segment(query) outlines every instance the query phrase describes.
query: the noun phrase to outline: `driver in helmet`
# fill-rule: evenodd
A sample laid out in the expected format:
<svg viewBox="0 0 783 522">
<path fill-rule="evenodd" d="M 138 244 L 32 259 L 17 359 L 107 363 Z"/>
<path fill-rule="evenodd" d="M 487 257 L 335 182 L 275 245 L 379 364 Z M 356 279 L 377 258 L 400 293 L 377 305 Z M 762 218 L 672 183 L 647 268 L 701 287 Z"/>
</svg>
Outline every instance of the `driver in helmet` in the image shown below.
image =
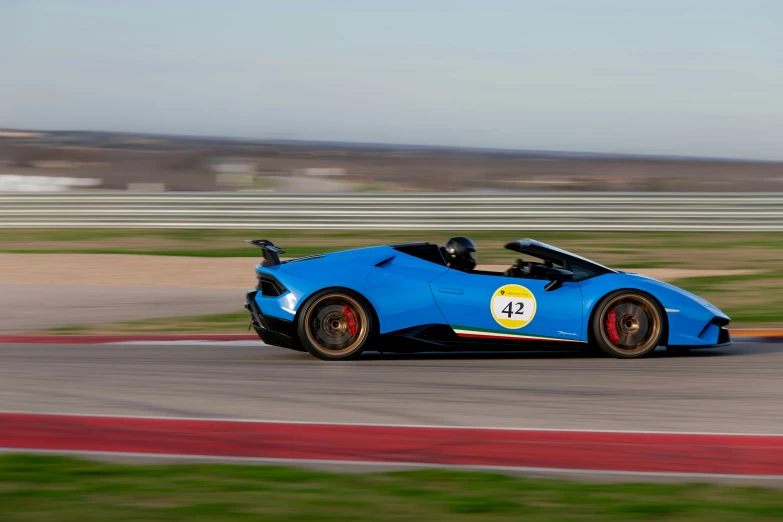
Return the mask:
<svg viewBox="0 0 783 522">
<path fill-rule="evenodd" d="M 442 249 L 443 256 L 446 261 L 449 268 L 465 271 L 471 271 L 477 266 L 477 249 L 476 245 L 471 239 L 461 236 L 450 238 Z"/>
</svg>

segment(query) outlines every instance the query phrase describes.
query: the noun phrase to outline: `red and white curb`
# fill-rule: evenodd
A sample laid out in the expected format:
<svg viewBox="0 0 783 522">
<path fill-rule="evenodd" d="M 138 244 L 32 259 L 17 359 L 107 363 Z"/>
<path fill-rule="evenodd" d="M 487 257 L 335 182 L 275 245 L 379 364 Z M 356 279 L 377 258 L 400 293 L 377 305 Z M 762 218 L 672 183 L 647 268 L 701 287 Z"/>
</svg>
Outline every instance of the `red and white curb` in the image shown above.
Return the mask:
<svg viewBox="0 0 783 522">
<path fill-rule="evenodd" d="M 479 468 L 626 474 L 783 479 L 783 435 L 551 430 L 363 424 L 336 424 L 254 420 L 17 413 L 0 413 L 0 452 L 159 457 L 191 457 L 200 459 L 306 463 Z"/>
</svg>

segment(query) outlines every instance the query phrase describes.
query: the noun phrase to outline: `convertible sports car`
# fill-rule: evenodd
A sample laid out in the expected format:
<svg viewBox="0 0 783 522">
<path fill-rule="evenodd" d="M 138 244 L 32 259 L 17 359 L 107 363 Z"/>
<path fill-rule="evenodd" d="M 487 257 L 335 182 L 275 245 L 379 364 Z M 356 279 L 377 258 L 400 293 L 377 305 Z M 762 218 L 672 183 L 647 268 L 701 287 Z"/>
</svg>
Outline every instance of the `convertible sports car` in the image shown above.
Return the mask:
<svg viewBox="0 0 783 522">
<path fill-rule="evenodd" d="M 517 350 L 565 347 L 594 347 L 615 358 L 644 357 L 661 344 L 675 350 L 721 346 L 732 343 L 726 327 L 731 319 L 706 300 L 669 284 L 637 274 L 615 270 L 563 250 L 528 238 L 507 243 L 504 247 L 530 259 L 518 259 L 506 272 L 475 271 L 475 247 L 468 238 L 453 238 L 467 243 L 467 264 L 457 263 L 454 249 L 427 243 L 418 243 L 371 247 L 280 261 L 279 255 L 285 252 L 267 240 L 247 241 L 263 249 L 264 261 L 256 267 L 257 287 L 247 293 L 245 306 L 250 312 L 252 326 L 265 343 L 311 353 L 322 360 L 342 360 L 354 358 L 366 350 L 390 352 Z"/>
</svg>

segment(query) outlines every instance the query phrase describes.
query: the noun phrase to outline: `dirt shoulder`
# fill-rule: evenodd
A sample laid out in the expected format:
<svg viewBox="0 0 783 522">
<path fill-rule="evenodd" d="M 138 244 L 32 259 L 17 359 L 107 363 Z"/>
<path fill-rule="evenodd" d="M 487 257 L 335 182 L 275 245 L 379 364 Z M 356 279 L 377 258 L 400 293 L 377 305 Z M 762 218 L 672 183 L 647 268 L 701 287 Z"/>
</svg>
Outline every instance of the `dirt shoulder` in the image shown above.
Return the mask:
<svg viewBox="0 0 783 522">
<path fill-rule="evenodd" d="M 42 284 L 84 286 L 226 289 L 249 288 L 255 284 L 254 268 L 255 260 L 246 258 L 213 258 L 96 254 L 0 254 L 0 284 Z"/>
<path fill-rule="evenodd" d="M 20 254 L 0 253 L 0 310 L 4 311 L 6 321 L 0 321 L 8 329 L 34 329 L 40 322 L 39 316 L 48 317 L 44 325 L 51 327 L 152 319 L 170 316 L 187 316 L 233 312 L 239 310 L 241 292 L 255 285 L 254 267 L 258 260 L 251 258 L 214 258 L 182 256 L 151 256 L 124 254 Z M 777 272 L 755 272 L 750 270 L 665 268 L 657 267 L 628 270 L 685 287 L 712 302 L 731 316 L 735 324 L 758 326 L 778 326 L 783 316 L 783 303 L 778 296 L 783 285 Z M 49 309 L 26 301 L 27 296 L 48 294 Z M 484 264 L 479 268 L 495 271 L 505 270 L 507 265 Z M 24 321 L 12 317 L 26 311 L 33 315 Z"/>
<path fill-rule="evenodd" d="M 132 287 L 225 289 L 245 288 L 256 283 L 253 271 L 256 260 L 247 258 L 211 258 L 106 254 L 0 254 L 0 284 L 18 284 Z M 677 268 L 652 268 L 632 270 L 639 273 L 663 280 L 674 280 L 680 278 L 698 276 L 718 276 L 750 273 L 742 270 L 696 270 Z M 505 265 L 485 265 L 480 268 L 490 270 L 505 270 Z"/>
</svg>

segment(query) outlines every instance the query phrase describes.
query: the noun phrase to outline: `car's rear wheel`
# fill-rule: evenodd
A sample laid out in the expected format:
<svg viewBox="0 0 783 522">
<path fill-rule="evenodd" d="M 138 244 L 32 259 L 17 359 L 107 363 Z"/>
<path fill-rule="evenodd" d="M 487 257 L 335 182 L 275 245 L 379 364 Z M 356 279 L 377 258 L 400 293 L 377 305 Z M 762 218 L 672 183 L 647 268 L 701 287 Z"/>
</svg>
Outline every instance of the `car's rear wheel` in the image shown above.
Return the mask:
<svg viewBox="0 0 783 522">
<path fill-rule="evenodd" d="M 365 348 L 374 329 L 373 316 L 366 301 L 356 293 L 345 290 L 326 291 L 318 292 L 307 301 L 299 315 L 297 329 L 299 340 L 304 348 L 314 356 L 324 360 L 345 360 L 357 357 Z"/>
<path fill-rule="evenodd" d="M 663 315 L 658 304 L 648 295 L 631 291 L 620 291 L 609 295 L 599 303 L 591 325 L 593 342 L 606 354 L 618 358 L 638 358 L 649 354 L 659 345 L 664 330 Z"/>
</svg>

